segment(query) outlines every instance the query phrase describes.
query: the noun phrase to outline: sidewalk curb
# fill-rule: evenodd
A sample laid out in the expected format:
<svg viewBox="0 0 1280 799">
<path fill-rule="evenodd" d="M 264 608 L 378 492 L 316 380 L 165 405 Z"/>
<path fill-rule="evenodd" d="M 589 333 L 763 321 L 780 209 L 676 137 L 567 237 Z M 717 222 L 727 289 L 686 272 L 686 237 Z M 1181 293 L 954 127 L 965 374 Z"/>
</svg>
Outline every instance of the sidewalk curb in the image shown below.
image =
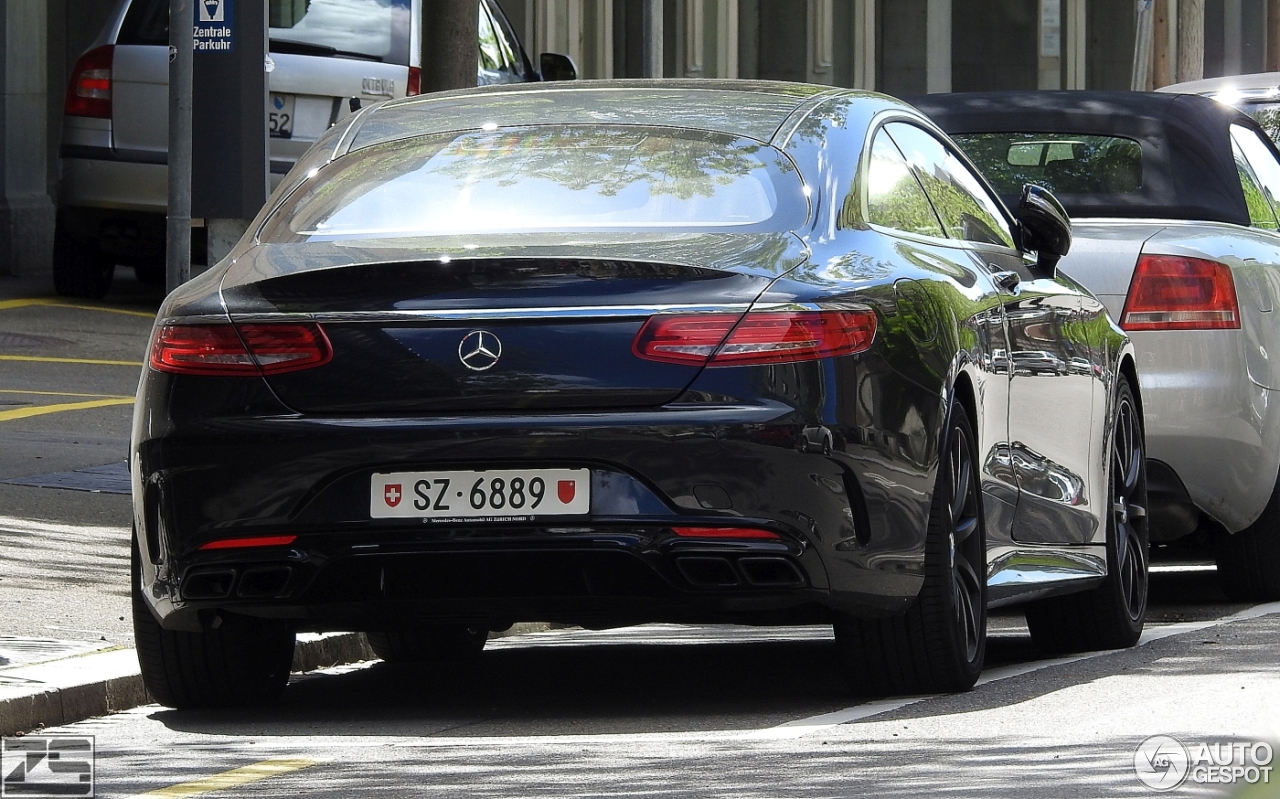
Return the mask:
<svg viewBox="0 0 1280 799">
<path fill-rule="evenodd" d="M 52 661 L 0 670 L 0 736 L 11 736 L 118 712 L 151 703 L 138 668 L 135 650 L 131 647 L 90 653 Z M 301 634 L 295 647 L 293 669 L 295 673 L 376 659 L 362 634 L 357 633 Z M 490 632 L 490 639 L 546 631 L 554 627 L 545 623 L 522 623 L 502 632 Z"/>
</svg>

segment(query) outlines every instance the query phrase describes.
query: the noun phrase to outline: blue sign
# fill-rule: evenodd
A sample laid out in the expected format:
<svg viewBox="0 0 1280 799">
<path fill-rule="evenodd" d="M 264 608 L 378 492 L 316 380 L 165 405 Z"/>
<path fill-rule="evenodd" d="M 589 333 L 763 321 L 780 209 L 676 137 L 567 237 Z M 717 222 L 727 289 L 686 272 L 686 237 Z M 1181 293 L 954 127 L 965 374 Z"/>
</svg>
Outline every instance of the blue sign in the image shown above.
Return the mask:
<svg viewBox="0 0 1280 799">
<path fill-rule="evenodd" d="M 219 51 L 230 52 L 234 50 L 233 23 L 233 0 L 195 0 L 195 20 L 193 50 L 197 52 Z"/>
</svg>

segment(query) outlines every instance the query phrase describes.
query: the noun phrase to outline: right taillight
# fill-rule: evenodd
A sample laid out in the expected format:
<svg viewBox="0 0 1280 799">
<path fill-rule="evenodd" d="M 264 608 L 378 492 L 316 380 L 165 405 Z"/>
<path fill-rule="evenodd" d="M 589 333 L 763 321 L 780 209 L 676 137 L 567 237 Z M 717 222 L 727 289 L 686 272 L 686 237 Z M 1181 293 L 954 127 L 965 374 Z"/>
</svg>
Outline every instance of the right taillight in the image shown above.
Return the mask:
<svg viewBox="0 0 1280 799">
<path fill-rule="evenodd" d="M 149 359 L 150 366 L 159 371 L 178 374 L 239 376 L 264 374 L 269 375 L 321 366 L 332 359 L 332 348 L 322 329 L 316 324 L 246 324 L 236 328 L 229 324 L 206 325 L 164 325 L 159 328 L 152 343 Z"/>
<path fill-rule="evenodd" d="M 421 94 L 421 68 L 410 66 L 408 69 L 408 78 L 406 88 L 406 96 L 415 96 Z"/>
<path fill-rule="evenodd" d="M 633 353 L 644 359 L 679 364 L 717 366 L 758 365 L 804 361 L 853 354 L 869 348 L 875 336 L 876 316 L 871 310 L 825 310 L 819 311 L 751 312 L 743 316 L 720 313 L 653 316 L 641 329 L 633 342 Z"/>
<path fill-rule="evenodd" d="M 112 77 L 113 45 L 105 45 L 86 52 L 78 59 L 73 68 L 65 99 L 64 115 L 110 119 L 112 112 Z"/>
<path fill-rule="evenodd" d="M 1167 255 L 1142 255 L 1138 262 L 1129 290 L 1120 326 L 1127 331 L 1233 329 L 1240 329 L 1240 312 L 1230 268 L 1224 264 L 1209 260 Z"/>
</svg>

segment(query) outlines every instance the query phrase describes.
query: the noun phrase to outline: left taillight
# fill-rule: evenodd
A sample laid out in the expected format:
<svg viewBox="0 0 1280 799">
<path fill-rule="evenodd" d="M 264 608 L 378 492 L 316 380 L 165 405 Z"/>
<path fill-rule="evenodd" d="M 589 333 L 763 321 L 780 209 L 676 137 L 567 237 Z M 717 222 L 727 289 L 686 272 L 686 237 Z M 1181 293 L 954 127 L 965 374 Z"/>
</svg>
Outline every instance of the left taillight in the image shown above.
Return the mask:
<svg viewBox="0 0 1280 799">
<path fill-rule="evenodd" d="M 812 360 L 859 353 L 870 347 L 876 332 L 876 315 L 870 310 L 827 310 L 784 312 L 753 312 L 742 316 L 722 313 L 654 316 L 648 320 L 633 340 L 633 354 L 645 359 L 679 364 L 717 366 L 759 365 Z"/>
<path fill-rule="evenodd" d="M 114 50 L 113 45 L 105 45 L 86 52 L 78 59 L 73 68 L 64 103 L 64 115 L 73 116 L 110 119 L 112 114 L 112 70 Z"/>
<path fill-rule="evenodd" d="M 415 96 L 421 94 L 421 68 L 410 66 L 408 69 L 408 78 L 406 88 L 406 96 Z"/>
<path fill-rule="evenodd" d="M 246 324 L 236 328 L 229 324 L 204 325 L 163 325 L 157 330 L 151 346 L 149 361 L 151 367 L 159 371 L 178 374 L 207 375 L 270 375 L 322 366 L 332 360 L 332 348 L 322 329 L 316 324 Z"/>
</svg>

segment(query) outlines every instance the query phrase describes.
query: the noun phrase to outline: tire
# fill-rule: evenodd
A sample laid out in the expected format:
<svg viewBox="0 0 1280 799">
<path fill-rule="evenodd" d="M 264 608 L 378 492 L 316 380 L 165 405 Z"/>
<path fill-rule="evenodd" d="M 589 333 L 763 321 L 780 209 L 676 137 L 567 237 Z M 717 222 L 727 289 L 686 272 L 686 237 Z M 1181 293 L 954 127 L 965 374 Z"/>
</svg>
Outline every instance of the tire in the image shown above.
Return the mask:
<svg viewBox="0 0 1280 799">
<path fill-rule="evenodd" d="M 985 656 L 987 607 L 985 524 L 978 478 L 979 472 L 975 435 L 965 409 L 955 402 L 949 410 L 927 530 L 924 557 L 924 582 L 919 595 L 904 616 L 867 619 L 844 616 L 834 624 L 838 652 L 852 689 L 859 694 L 875 696 L 966 691 L 973 687 L 981 673 Z"/>
<path fill-rule="evenodd" d="M 365 636 L 371 648 L 378 657 L 387 663 L 463 663 L 476 660 L 484 648 L 488 634 L 488 629 L 458 625 L 439 625 L 404 631 L 382 632 L 366 632 Z"/>
<path fill-rule="evenodd" d="M 136 265 L 133 267 L 136 278 L 141 283 L 145 285 L 154 285 L 163 286 L 166 282 L 166 265 L 163 263 L 157 265 L 149 263 L 144 265 Z"/>
<path fill-rule="evenodd" d="M 1149 589 L 1149 535 L 1146 512 L 1147 502 L 1146 459 L 1141 415 L 1128 380 L 1121 374 L 1118 383 L 1111 438 L 1106 551 L 1108 574 L 1101 585 L 1088 591 L 1038 601 L 1026 606 L 1025 615 L 1034 645 L 1043 650 L 1058 653 L 1126 648 L 1136 644 L 1143 630 Z"/>
<path fill-rule="evenodd" d="M 1263 512 L 1252 525 L 1234 534 L 1219 532 L 1214 538 L 1215 555 L 1219 585 L 1231 600 L 1244 602 L 1254 601 L 1265 602 L 1280 600 L 1280 482 Z"/>
<path fill-rule="evenodd" d="M 139 550 L 135 540 L 132 550 L 132 608 L 135 640 L 141 672 L 146 688 L 158 703 L 178 709 L 259 705 L 277 700 L 287 683 L 292 662 L 295 636 L 286 621 L 224 614 L 221 627 L 200 633 L 165 630 L 155 619 L 142 596 L 141 590 Z"/>
<path fill-rule="evenodd" d="M 55 289 L 60 295 L 79 298 L 101 299 L 108 292 L 114 273 L 114 265 L 111 259 L 100 252 L 94 242 L 72 237 L 59 225 L 55 231 L 53 262 L 53 273 Z"/>
</svg>

